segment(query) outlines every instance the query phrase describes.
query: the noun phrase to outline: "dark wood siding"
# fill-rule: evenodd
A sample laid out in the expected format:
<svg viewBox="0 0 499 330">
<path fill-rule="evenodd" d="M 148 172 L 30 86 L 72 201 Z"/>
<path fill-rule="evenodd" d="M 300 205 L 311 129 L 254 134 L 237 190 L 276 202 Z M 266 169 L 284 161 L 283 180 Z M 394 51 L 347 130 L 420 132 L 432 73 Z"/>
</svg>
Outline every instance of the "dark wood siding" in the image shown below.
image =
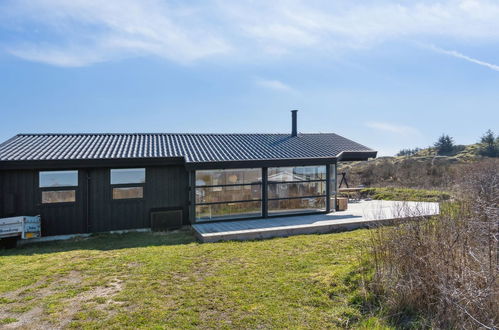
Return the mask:
<svg viewBox="0 0 499 330">
<path fill-rule="evenodd" d="M 2 206 L 0 216 L 5 217 L 24 215 L 41 215 L 42 219 L 42 235 L 57 235 L 79 233 L 85 232 L 83 213 L 83 196 L 81 188 L 82 178 L 81 173 L 79 179 L 79 187 L 75 188 L 76 192 L 76 203 L 48 204 L 41 204 L 41 191 L 38 187 L 38 171 L 20 171 L 4 171 L 0 173 L 0 178 L 1 200 Z"/>
<path fill-rule="evenodd" d="M 141 228 L 150 228 L 150 210 L 165 209 L 182 209 L 184 216 L 184 224 L 188 224 L 188 175 L 184 166 L 165 166 L 163 167 L 146 167 L 146 180 L 143 199 L 113 200 L 109 168 L 79 169 L 79 184 L 76 190 L 76 203 L 41 204 L 41 192 L 38 186 L 38 170 L 0 171 L 0 217 L 42 214 L 42 236 L 55 235 Z M 14 208 L 11 207 L 10 198 L 14 195 Z"/>
<path fill-rule="evenodd" d="M 0 172 L 0 182 L 2 198 L 2 206 L 0 215 L 4 217 L 26 215 L 41 215 L 42 221 L 42 235 L 57 235 L 64 234 L 81 233 L 85 232 L 83 209 L 84 201 L 84 196 L 82 192 L 83 176 L 81 172 L 79 176 L 79 186 L 75 188 L 76 192 L 76 203 L 47 204 L 41 204 L 41 191 L 38 187 L 38 171 L 32 170 L 20 170 L 18 171 L 6 171 Z"/>
<path fill-rule="evenodd" d="M 90 179 L 89 182 L 89 194 L 90 198 L 89 211 L 89 224 L 91 232 L 95 232 L 126 229 L 146 228 L 150 227 L 150 211 L 156 209 L 161 209 L 178 208 L 183 210 L 184 214 L 184 223 L 188 224 L 188 178 L 186 170 L 183 166 L 170 166 L 166 167 L 146 167 L 146 182 L 144 186 L 144 198 L 140 199 L 112 200 L 112 187 L 110 184 L 110 169 L 106 168 L 89 170 Z"/>
<path fill-rule="evenodd" d="M 0 208 L 2 217 L 6 217 L 18 215 L 25 213 L 29 215 L 34 215 L 38 212 L 37 208 L 36 189 L 36 172 L 27 170 L 23 171 L 16 171 L 0 171 L 0 177 L 1 201 L 2 207 Z"/>
<path fill-rule="evenodd" d="M 53 235 L 61 235 L 79 233 L 86 233 L 87 231 L 85 211 L 86 199 L 86 172 L 83 170 L 78 170 L 78 186 L 74 187 L 75 193 L 75 202 L 67 203 L 41 204 L 41 193 L 42 189 L 38 189 L 38 172 L 35 170 L 35 185 L 37 208 L 42 220 L 42 236 Z M 51 190 L 48 188 L 44 188 L 43 190 Z M 74 188 L 64 188 L 72 190 Z M 58 188 L 54 188 L 54 190 L 59 190 Z"/>
</svg>

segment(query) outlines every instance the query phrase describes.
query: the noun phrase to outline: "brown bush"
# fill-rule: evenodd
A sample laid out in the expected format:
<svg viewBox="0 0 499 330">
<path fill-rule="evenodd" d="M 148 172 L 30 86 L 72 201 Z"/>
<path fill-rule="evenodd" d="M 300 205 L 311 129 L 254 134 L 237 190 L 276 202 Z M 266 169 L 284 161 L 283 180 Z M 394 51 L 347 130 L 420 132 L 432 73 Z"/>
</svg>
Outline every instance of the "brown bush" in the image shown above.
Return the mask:
<svg viewBox="0 0 499 330">
<path fill-rule="evenodd" d="M 434 189 L 438 188 L 447 189 L 451 186 L 455 180 L 457 169 L 462 165 L 456 161 L 451 161 L 447 158 L 408 158 L 402 159 L 384 158 L 380 158 L 373 161 L 349 164 L 345 163 L 340 166 L 338 173 L 346 172 L 349 184 L 353 186 L 362 185 L 369 187 L 406 187 L 411 188 Z"/>
<path fill-rule="evenodd" d="M 499 171 L 498 162 L 491 161 L 467 166 L 460 168 L 459 201 L 451 204 L 443 205 L 441 215 L 430 218 L 419 217 L 405 222 L 398 226 L 381 228 L 372 231 L 370 249 L 375 270 L 373 279 L 366 287 L 390 313 L 392 319 L 402 326 L 409 316 L 420 318 L 416 326 L 446 328 L 480 328 L 493 329 L 499 326 L 499 257 L 498 253 L 499 227 Z"/>
<path fill-rule="evenodd" d="M 499 159 L 486 158 L 482 159 L 479 158 L 470 163 L 465 161 L 450 157 L 423 157 L 393 158 L 388 157 L 375 159 L 367 162 L 341 163 L 337 173 L 347 172 L 348 183 L 352 186 L 363 185 L 367 187 L 392 187 L 450 190 L 461 180 L 463 170 L 474 168 L 479 168 L 481 164 L 495 164 L 494 166 L 499 166 Z"/>
</svg>

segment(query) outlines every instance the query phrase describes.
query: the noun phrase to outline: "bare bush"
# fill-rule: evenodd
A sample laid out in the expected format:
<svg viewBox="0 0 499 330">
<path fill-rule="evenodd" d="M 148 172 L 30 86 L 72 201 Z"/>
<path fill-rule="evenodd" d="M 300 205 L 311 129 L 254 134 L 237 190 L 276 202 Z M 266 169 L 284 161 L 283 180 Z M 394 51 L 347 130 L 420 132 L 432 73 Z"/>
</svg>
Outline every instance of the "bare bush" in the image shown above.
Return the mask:
<svg viewBox="0 0 499 330">
<path fill-rule="evenodd" d="M 408 158 L 394 161 L 388 158 L 381 158 L 374 161 L 362 163 L 348 164 L 344 164 L 339 170 L 339 172 L 347 172 L 348 180 L 352 186 L 361 185 L 369 187 L 404 187 L 430 189 L 440 188 L 447 189 L 452 185 L 455 179 L 457 164 L 449 162 L 449 160 L 440 158 L 430 158 L 420 159 Z"/>
<path fill-rule="evenodd" d="M 403 325 L 408 316 L 419 317 L 419 325 L 423 327 L 454 328 L 478 328 L 493 329 L 499 326 L 499 257 L 498 253 L 499 225 L 499 169 L 496 162 L 490 161 L 462 168 L 459 185 L 459 201 L 442 206 L 442 213 L 438 216 L 430 218 L 422 217 L 406 221 L 398 226 L 381 228 L 372 230 L 371 249 L 375 270 L 374 276 L 367 289 L 376 296 L 392 317 L 399 325 Z"/>
</svg>

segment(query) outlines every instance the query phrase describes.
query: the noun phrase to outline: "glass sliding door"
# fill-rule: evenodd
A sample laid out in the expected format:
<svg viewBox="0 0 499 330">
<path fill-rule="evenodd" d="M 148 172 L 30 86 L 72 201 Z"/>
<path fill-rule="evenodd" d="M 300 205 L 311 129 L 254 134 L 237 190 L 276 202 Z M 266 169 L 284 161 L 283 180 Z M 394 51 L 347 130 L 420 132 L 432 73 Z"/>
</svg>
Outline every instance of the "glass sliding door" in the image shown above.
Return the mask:
<svg viewBox="0 0 499 330">
<path fill-rule="evenodd" d="M 196 171 L 195 178 L 195 214 L 197 222 L 228 219 L 255 217 L 262 217 L 262 170 L 259 168 L 251 168 L 249 169 L 207 170 L 202 170 Z"/>
<path fill-rule="evenodd" d="M 335 206 L 334 199 L 336 191 L 336 165 L 282 167 L 271 167 L 266 169 L 266 180 L 262 180 L 263 168 L 228 169 L 200 170 L 195 171 L 194 203 L 195 217 L 196 222 L 202 222 L 253 217 L 257 218 L 266 215 L 272 216 L 301 213 L 322 212 L 326 211 L 326 203 L 329 189 L 331 200 L 331 205 Z M 327 180 L 327 166 L 330 166 L 330 181 Z"/>
<path fill-rule="evenodd" d="M 276 167 L 268 168 L 267 188 L 268 196 L 268 211 L 269 215 L 274 215 L 300 213 L 326 211 L 326 187 L 327 183 L 326 176 L 326 165 L 323 166 Z"/>
</svg>

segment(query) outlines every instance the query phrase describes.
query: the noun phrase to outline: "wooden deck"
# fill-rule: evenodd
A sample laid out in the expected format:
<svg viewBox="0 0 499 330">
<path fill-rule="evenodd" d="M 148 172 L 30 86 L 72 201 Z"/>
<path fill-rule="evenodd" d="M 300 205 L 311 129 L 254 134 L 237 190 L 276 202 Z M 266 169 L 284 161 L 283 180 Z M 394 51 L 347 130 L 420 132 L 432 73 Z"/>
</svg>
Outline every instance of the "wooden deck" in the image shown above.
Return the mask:
<svg viewBox="0 0 499 330">
<path fill-rule="evenodd" d="M 218 222 L 191 225 L 195 235 L 201 242 L 213 242 L 231 240 L 246 240 L 263 239 L 275 237 L 284 237 L 293 235 L 323 233 L 350 230 L 391 223 L 399 219 L 421 216 L 435 215 L 439 213 L 439 203 L 383 201 L 361 201 L 356 203 L 350 203 L 346 211 L 335 212 L 327 214 L 303 215 L 262 219 Z"/>
</svg>

